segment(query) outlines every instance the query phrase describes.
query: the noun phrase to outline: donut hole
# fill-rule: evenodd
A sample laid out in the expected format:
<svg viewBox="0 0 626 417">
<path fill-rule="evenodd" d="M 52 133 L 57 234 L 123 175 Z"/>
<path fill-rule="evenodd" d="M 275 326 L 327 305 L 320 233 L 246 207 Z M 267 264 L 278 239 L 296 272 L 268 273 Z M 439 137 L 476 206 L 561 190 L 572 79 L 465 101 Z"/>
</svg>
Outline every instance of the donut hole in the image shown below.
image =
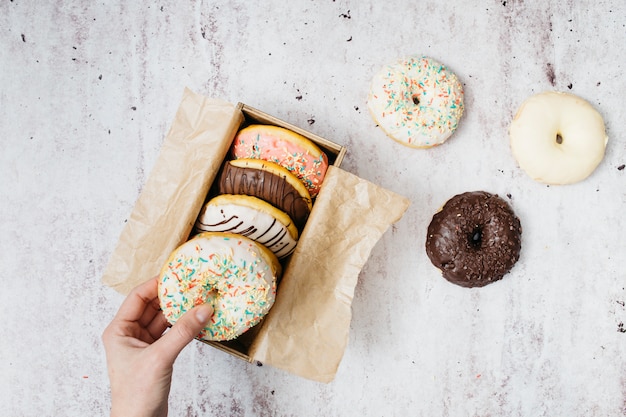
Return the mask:
<svg viewBox="0 0 626 417">
<path fill-rule="evenodd" d="M 483 230 L 482 226 L 478 225 L 476 225 L 471 231 L 468 235 L 468 240 L 470 247 L 477 249 L 481 247 L 483 234 Z"/>
<path fill-rule="evenodd" d="M 556 135 L 556 139 L 555 139 L 557 144 L 559 144 L 559 145 L 563 143 L 563 138 L 560 133 L 557 133 Z"/>
<path fill-rule="evenodd" d="M 204 303 L 209 303 L 214 304 L 216 299 L 220 296 L 220 292 L 217 288 L 213 287 L 208 291 L 204 294 Z"/>
</svg>

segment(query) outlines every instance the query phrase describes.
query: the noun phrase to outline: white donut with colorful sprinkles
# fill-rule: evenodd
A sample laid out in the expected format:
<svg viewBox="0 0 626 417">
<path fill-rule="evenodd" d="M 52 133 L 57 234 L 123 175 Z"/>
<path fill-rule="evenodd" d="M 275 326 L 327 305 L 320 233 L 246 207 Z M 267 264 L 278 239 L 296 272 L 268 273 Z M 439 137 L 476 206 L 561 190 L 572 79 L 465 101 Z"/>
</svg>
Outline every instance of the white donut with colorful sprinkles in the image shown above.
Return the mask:
<svg viewBox="0 0 626 417">
<path fill-rule="evenodd" d="M 281 272 L 281 267 L 275 255 L 265 247 L 244 236 L 230 233 L 205 232 L 184 243 L 174 251 L 163 267 L 159 278 L 159 293 L 160 307 L 169 323 L 173 324 L 187 311 L 199 304 L 210 303 L 214 310 L 213 317 L 197 337 L 207 341 L 222 341 L 234 339 L 261 321 L 271 308 L 275 300 L 277 281 Z"/>
<path fill-rule="evenodd" d="M 457 128 L 464 109 L 464 94 L 462 85 L 457 76 L 444 65 L 431 58 L 423 56 L 411 56 L 384 66 L 373 78 L 367 102 L 371 114 L 374 120 L 388 136 L 404 145 L 415 148 L 429 148 L 444 143 Z"/>
</svg>

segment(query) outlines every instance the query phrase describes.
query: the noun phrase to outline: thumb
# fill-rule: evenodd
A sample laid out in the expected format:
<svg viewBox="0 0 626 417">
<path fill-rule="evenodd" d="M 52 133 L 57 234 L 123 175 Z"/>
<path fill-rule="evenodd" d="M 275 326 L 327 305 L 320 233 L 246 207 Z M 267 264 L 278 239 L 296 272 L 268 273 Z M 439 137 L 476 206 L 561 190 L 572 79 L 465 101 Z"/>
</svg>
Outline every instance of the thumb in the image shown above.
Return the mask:
<svg viewBox="0 0 626 417">
<path fill-rule="evenodd" d="M 196 337 L 209 321 L 213 314 L 214 310 L 210 304 L 202 304 L 193 308 L 181 316 L 173 326 L 159 339 L 151 346 L 157 349 L 164 360 L 173 363 L 183 348 L 191 342 Z"/>
</svg>

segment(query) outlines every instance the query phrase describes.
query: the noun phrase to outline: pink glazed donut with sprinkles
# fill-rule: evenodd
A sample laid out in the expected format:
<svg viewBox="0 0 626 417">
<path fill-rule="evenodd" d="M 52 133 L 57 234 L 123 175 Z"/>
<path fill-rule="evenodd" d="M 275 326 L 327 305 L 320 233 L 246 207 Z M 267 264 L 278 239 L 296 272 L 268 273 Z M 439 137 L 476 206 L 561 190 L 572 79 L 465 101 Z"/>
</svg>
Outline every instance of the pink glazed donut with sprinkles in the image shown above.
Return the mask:
<svg viewBox="0 0 626 417">
<path fill-rule="evenodd" d="M 383 67 L 373 78 L 367 101 L 368 107 L 374 120 L 389 137 L 404 145 L 415 148 L 430 148 L 444 143 L 457 128 L 464 109 L 464 94 L 462 85 L 456 75 L 440 63 L 430 58 L 422 56 L 405 58 Z"/>
<path fill-rule="evenodd" d="M 311 141 L 303 136 L 287 129 L 278 126 L 254 124 L 240 130 L 235 137 L 231 150 L 232 156 L 237 159 L 246 158 L 263 160 L 276 163 L 284 167 L 304 183 L 312 199 L 318 194 L 325 176 L 329 163 L 327 155 Z"/>
<path fill-rule="evenodd" d="M 174 250 L 162 268 L 159 279 L 158 290 L 160 307 L 168 322 L 173 325 L 184 313 L 199 304 L 210 303 L 214 310 L 213 317 L 197 337 L 203 340 L 212 341 L 232 340 L 260 322 L 274 304 L 276 293 L 277 281 L 281 272 L 281 267 L 276 257 L 270 250 L 246 237 L 232 233 L 206 232 L 198 235 Z"/>
</svg>

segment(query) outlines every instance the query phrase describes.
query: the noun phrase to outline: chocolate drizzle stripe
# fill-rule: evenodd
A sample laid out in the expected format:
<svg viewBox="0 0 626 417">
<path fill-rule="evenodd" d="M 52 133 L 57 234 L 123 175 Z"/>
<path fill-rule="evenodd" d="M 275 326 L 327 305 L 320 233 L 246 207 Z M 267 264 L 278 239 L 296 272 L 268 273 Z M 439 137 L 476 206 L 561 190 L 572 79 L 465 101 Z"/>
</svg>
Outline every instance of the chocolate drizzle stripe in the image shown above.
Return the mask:
<svg viewBox="0 0 626 417">
<path fill-rule="evenodd" d="M 237 219 L 238 219 L 238 216 L 234 215 L 230 217 L 230 218 L 220 222 L 214 223 L 204 223 L 199 219 L 198 219 L 196 228 L 208 231 L 231 232 L 236 231 L 243 223 L 243 221 L 239 221 L 236 225 L 232 226 L 228 225 Z M 219 226 L 229 226 L 226 228 L 219 228 Z"/>
<path fill-rule="evenodd" d="M 264 244 L 269 247 L 273 246 L 281 241 L 284 237 L 287 232 L 286 228 L 280 228 L 274 236 L 272 236 L 270 240 L 266 241 Z"/>
<path fill-rule="evenodd" d="M 254 235 L 258 230 L 255 226 L 251 225 L 248 227 L 238 232 L 237 233 L 247 237 L 255 236 Z"/>
<path fill-rule="evenodd" d="M 272 229 L 273 229 L 276 223 L 276 219 L 273 219 L 272 223 L 271 224 L 262 234 L 257 237 L 258 238 L 256 239 L 262 243 L 265 243 L 260 240 Z"/>
</svg>

